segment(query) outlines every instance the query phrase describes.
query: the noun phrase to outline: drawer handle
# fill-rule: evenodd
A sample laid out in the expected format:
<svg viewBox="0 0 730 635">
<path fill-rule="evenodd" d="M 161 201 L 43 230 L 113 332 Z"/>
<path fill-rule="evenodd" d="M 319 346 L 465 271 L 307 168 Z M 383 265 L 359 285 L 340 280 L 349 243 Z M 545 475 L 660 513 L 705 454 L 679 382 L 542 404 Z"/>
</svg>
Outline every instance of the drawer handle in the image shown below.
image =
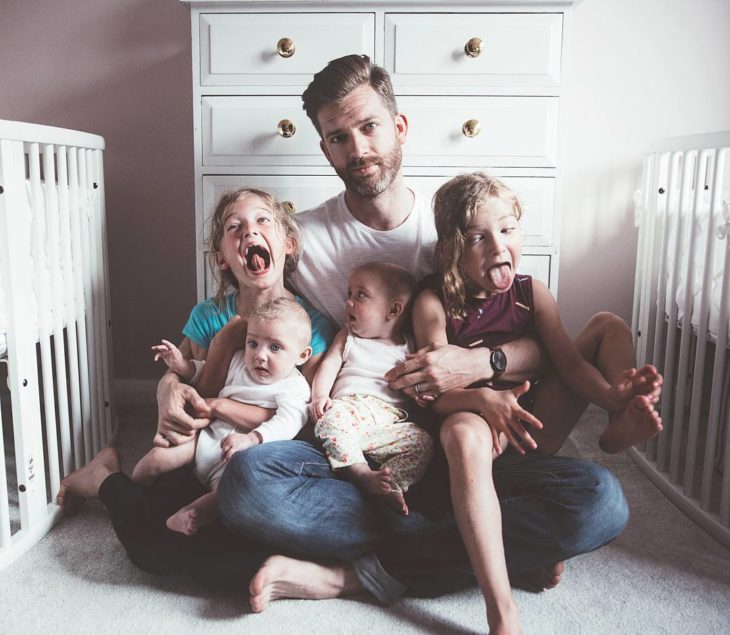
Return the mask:
<svg viewBox="0 0 730 635">
<path fill-rule="evenodd" d="M 483 51 L 483 43 L 481 38 L 477 37 L 472 37 L 474 38 L 469 39 L 464 48 L 466 55 L 471 58 L 475 58 L 480 56 Z"/>
<path fill-rule="evenodd" d="M 295 214 L 296 212 L 296 208 L 295 204 L 291 201 L 287 200 L 281 202 L 281 206 L 285 213 L 290 214 Z"/>
<path fill-rule="evenodd" d="M 294 42 L 289 37 L 285 37 L 280 39 L 277 43 L 277 51 L 279 55 L 283 58 L 289 58 L 293 56 L 296 50 Z"/>
<path fill-rule="evenodd" d="M 290 120 L 284 119 L 278 122 L 277 131 L 280 136 L 284 138 L 290 138 L 295 134 L 296 130 L 295 124 Z"/>
<path fill-rule="evenodd" d="M 471 138 L 475 137 L 479 135 L 481 131 L 481 123 L 476 119 L 470 119 L 463 124 L 462 129 L 463 134 L 467 137 Z"/>
</svg>

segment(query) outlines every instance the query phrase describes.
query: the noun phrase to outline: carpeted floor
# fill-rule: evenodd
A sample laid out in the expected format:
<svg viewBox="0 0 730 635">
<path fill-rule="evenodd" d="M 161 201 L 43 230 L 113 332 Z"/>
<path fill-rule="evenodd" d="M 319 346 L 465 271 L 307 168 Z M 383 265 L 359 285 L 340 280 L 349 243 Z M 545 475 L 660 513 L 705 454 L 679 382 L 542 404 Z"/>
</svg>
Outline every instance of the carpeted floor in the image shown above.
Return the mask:
<svg viewBox="0 0 730 635">
<path fill-rule="evenodd" d="M 0 633 L 159 633 L 216 632 L 297 633 L 485 633 L 484 605 L 476 588 L 434 600 L 407 599 L 385 610 L 364 597 L 314 602 L 289 600 L 276 602 L 262 615 L 249 614 L 243 588 L 226 596 L 216 595 L 184 579 L 161 578 L 142 573 L 128 561 L 99 502 L 93 501 L 76 517 L 65 519 L 23 558 L 0 573 Z M 632 513 L 630 524 L 618 540 L 602 549 L 567 562 L 563 583 L 553 591 L 537 594 L 516 591 L 526 634 L 645 633 L 730 633 L 730 552 L 690 521 L 660 494 L 625 454 L 608 457 L 597 452 L 596 442 L 604 417 L 596 411 L 585 415 L 564 453 L 601 461 L 621 479 Z M 148 408 L 121 411 L 120 447 L 127 472 L 151 440 L 154 412 Z"/>
</svg>

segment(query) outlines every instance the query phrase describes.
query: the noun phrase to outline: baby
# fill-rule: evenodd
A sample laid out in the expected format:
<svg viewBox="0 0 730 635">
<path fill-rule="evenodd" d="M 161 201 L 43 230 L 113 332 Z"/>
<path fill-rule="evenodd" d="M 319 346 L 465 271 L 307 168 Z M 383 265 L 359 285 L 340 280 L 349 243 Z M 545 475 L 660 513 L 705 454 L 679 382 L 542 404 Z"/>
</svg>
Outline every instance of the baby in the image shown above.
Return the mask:
<svg viewBox="0 0 730 635">
<path fill-rule="evenodd" d="M 279 298 L 258 306 L 249 317 L 244 349 L 234 352 L 224 387 L 217 398 L 207 400 L 213 422 L 200 431 L 196 442 L 177 446 L 152 448 L 135 466 L 132 479 L 143 484 L 151 483 L 158 476 L 194 461 L 196 477 L 212 490 L 168 518 L 167 525 L 170 530 L 191 535 L 201 527 L 213 522 L 217 515 L 215 491 L 227 463 L 235 453 L 264 442 L 292 439 L 307 421 L 307 409 L 310 393 L 308 383 L 296 367 L 306 362 L 310 356 L 311 323 L 306 311 L 294 300 Z M 188 381 L 196 380 L 203 362 L 184 359 L 180 350 L 164 339 L 161 345 L 155 346 L 156 359 L 162 358 L 172 370 Z M 272 417 L 253 429 L 237 411 L 238 402 L 276 410 Z"/>
<path fill-rule="evenodd" d="M 409 512 L 403 494 L 422 477 L 433 453 L 433 442 L 429 434 L 407 419 L 408 397 L 389 388 L 383 376 L 391 368 L 405 359 L 411 348 L 405 332 L 409 322 L 407 310 L 415 289 L 415 279 L 399 265 L 384 263 L 369 263 L 353 270 L 349 279 L 346 307 L 347 325 L 336 335 L 313 380 L 312 391 L 311 416 L 316 423 L 315 434 L 322 441 L 324 450 L 333 469 L 340 470 L 366 493 L 383 497 L 386 503 L 405 514 Z M 379 465 L 379 469 L 371 469 L 368 459 Z"/>
</svg>

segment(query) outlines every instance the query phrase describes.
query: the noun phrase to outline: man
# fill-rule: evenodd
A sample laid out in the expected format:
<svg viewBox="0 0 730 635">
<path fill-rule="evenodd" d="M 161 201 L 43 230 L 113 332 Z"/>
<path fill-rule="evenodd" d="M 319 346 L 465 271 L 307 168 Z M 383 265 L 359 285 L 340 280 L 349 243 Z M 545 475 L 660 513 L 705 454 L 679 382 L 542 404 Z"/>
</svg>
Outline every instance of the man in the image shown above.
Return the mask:
<svg viewBox="0 0 730 635">
<path fill-rule="evenodd" d="M 259 612 L 273 599 L 283 597 L 324 598 L 366 590 L 386 604 L 407 592 L 432 596 L 474 582 L 463 570 L 468 563 L 453 517 L 446 513 L 437 523 L 416 512 L 405 518 L 373 508 L 351 483 L 335 478 L 322 451 L 305 442 L 262 445 L 232 458 L 218 490 L 221 514 L 228 527 L 265 541 L 276 550 L 312 560 L 340 560 L 341 566 L 325 566 L 280 555 L 268 559 L 254 577 L 250 586 L 252 607 Z M 401 148 L 407 139 L 408 119 L 398 111 L 388 74 L 364 56 L 353 55 L 334 60 L 316 76 L 303 95 L 304 108 L 321 136 L 321 149 L 345 185 L 345 192 L 298 216 L 303 230 L 304 251 L 293 280 L 298 291 L 338 326 L 342 327 L 349 270 L 370 260 L 400 263 L 419 278 L 430 272 L 436 234 L 429 202 L 405 187 L 401 167 Z M 512 582 L 537 589 L 553 587 L 559 582 L 564 559 L 596 548 L 615 538 L 627 521 L 627 507 L 618 483 L 605 469 L 576 460 L 541 456 L 523 460 L 515 452 L 496 461 L 493 474 L 500 498 L 511 502 L 503 508 L 504 543 Z M 496 370 L 490 349 L 443 346 L 422 352 L 388 374 L 392 386 L 409 394 L 436 396 L 452 388 L 490 379 Z M 505 347 L 507 378 L 522 379 L 533 374 L 540 362 L 539 351 L 531 340 L 519 340 Z"/>
</svg>

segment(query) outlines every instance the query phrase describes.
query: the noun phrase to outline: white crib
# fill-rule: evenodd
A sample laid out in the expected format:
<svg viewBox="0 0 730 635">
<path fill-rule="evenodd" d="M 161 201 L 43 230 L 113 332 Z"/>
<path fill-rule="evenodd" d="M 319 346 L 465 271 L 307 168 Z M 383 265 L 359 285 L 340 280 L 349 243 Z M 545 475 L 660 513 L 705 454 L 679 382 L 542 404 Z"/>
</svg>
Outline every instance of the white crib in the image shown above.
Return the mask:
<svg viewBox="0 0 730 635">
<path fill-rule="evenodd" d="M 117 432 L 111 390 L 111 352 L 102 153 L 105 141 L 98 136 L 69 130 L 0 120 L 0 377 L 0 529 L 0 569 L 9 564 L 44 536 L 61 514 L 53 499 L 63 476 L 86 463 Z"/>
<path fill-rule="evenodd" d="M 636 194 L 636 211 L 639 234 L 632 326 L 639 364 L 654 363 L 664 375 L 665 383 L 659 406 L 665 430 L 641 448 L 629 451 L 639 466 L 674 503 L 721 542 L 730 548 L 730 407 L 728 403 L 730 372 L 728 341 L 730 306 L 730 211 L 727 204 L 730 199 L 730 131 L 667 140 L 656 145 L 654 151 L 645 158 L 642 190 Z"/>
</svg>

